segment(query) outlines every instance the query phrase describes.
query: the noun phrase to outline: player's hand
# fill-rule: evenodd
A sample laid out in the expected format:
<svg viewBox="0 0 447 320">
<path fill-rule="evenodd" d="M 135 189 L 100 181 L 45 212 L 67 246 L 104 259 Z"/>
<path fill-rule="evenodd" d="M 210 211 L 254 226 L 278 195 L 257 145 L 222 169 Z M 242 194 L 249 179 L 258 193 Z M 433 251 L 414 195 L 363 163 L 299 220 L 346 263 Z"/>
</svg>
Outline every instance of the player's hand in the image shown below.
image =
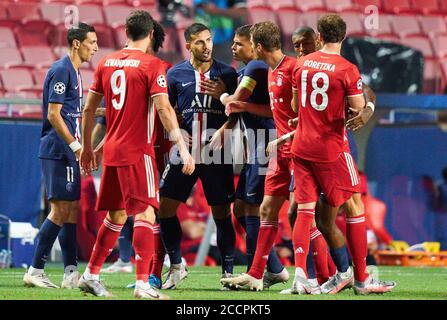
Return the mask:
<svg viewBox="0 0 447 320">
<path fill-rule="evenodd" d="M 214 99 L 219 100 L 221 95 L 226 92 L 226 85 L 220 78 L 215 81 L 207 79 L 204 80 L 200 82 L 201 89 L 203 90 L 205 94 L 212 96 Z"/>
<path fill-rule="evenodd" d="M 224 143 L 224 130 L 221 128 L 215 132 L 212 137 L 210 141 L 210 146 L 211 150 L 219 150 L 223 147 Z"/>
<path fill-rule="evenodd" d="M 298 117 L 291 119 L 288 120 L 288 125 L 293 128 L 297 128 L 296 127 L 298 123 Z"/>
<path fill-rule="evenodd" d="M 92 148 L 82 148 L 81 152 L 80 153 L 80 160 L 81 170 L 86 174 L 90 174 L 93 170 L 97 170 L 98 167 L 96 161 L 94 153 Z"/>
<path fill-rule="evenodd" d="M 278 138 L 268 143 L 266 150 L 267 156 L 270 156 L 276 153 L 277 153 L 278 148 L 284 144 L 287 141 L 280 138 Z"/>
<path fill-rule="evenodd" d="M 372 109 L 368 107 L 365 108 L 364 108 L 359 112 L 355 111 L 355 110 L 350 108 L 349 110 L 351 111 L 348 115 L 348 120 L 346 124 L 346 125 L 349 130 L 356 131 L 362 128 L 368 121 L 372 115 L 373 113 Z"/>
<path fill-rule="evenodd" d="M 240 113 L 245 111 L 243 105 L 244 107 L 245 102 L 237 101 L 231 101 L 233 102 L 229 102 L 225 107 L 225 113 L 228 117 L 231 113 Z"/>
<path fill-rule="evenodd" d="M 185 175 L 190 175 L 194 172 L 195 168 L 195 164 L 194 160 L 188 150 L 184 149 L 183 149 L 179 151 L 179 152 L 183 162 L 183 166 L 182 171 Z"/>
</svg>

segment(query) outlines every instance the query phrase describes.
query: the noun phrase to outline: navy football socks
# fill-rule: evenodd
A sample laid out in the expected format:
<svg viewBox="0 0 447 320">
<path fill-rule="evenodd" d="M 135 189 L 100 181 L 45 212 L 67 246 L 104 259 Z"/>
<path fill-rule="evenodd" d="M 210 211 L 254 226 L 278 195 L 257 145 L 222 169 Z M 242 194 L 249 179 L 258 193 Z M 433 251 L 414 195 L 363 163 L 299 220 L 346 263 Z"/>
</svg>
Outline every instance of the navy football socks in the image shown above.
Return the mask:
<svg viewBox="0 0 447 320">
<path fill-rule="evenodd" d="M 32 265 L 36 269 L 44 269 L 44 267 L 53 245 L 60 231 L 61 227 L 55 224 L 47 218 L 46 218 L 40 229 L 40 230 L 37 236 L 38 241 L 34 255 Z"/>
<path fill-rule="evenodd" d="M 64 265 L 64 270 L 68 266 L 77 266 L 77 249 L 76 224 L 72 223 L 65 223 L 59 233 L 58 237 L 62 252 L 63 259 Z"/>
<path fill-rule="evenodd" d="M 177 216 L 169 218 L 160 218 L 160 235 L 164 244 L 166 251 L 169 256 L 171 264 L 180 264 L 182 256 L 180 246 L 182 235 L 182 231 L 180 223 Z"/>
<path fill-rule="evenodd" d="M 229 216 L 223 219 L 214 219 L 216 224 L 217 232 L 217 244 L 220 251 L 221 256 L 222 260 L 222 274 L 227 273 L 233 273 L 234 258 L 235 246 L 235 233 L 231 218 L 231 214 Z"/>
</svg>

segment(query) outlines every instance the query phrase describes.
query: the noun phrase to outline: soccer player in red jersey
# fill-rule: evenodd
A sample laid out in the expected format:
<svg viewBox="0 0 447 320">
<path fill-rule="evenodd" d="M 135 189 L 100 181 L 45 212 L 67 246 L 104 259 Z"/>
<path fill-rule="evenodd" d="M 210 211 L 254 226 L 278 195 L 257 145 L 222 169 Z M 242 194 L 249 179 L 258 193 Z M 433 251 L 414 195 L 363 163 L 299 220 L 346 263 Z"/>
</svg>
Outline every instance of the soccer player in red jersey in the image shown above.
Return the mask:
<svg viewBox="0 0 447 320">
<path fill-rule="evenodd" d="M 301 58 L 297 63 L 294 73 L 294 99 L 299 105 L 299 116 L 295 139 L 292 146 L 294 173 L 296 178 L 295 191 L 295 199 L 298 205 L 298 215 L 295 223 L 294 238 L 296 272 L 293 287 L 298 293 L 308 293 L 311 287 L 307 281 L 306 268 L 306 259 L 309 248 L 309 230 L 315 214 L 315 206 L 322 191 L 327 203 L 334 210 L 324 210 L 320 213 L 322 222 L 319 226 L 331 249 L 331 253 L 338 270 L 337 274 L 321 287 L 323 292 L 334 293 L 351 285 L 355 277 L 354 288 L 356 294 L 382 293 L 391 291 L 396 284 L 377 280 L 366 273 L 366 262 L 367 248 L 365 222 L 362 206 L 347 214 L 347 239 L 350 244 L 354 267 L 354 276 L 346 260 L 346 250 L 343 236 L 335 224 L 335 219 L 339 205 L 351 200 L 353 195 L 360 192 L 360 187 L 357 169 L 350 153 L 344 149 L 346 136 L 345 127 L 345 99 L 352 111 L 358 113 L 365 108 L 365 100 L 362 89 L 362 80 L 356 66 L 340 56 L 341 45 L 346 33 L 346 24 L 338 15 L 330 14 L 320 18 L 318 22 L 319 39 L 322 44 L 321 50 Z"/>
<path fill-rule="evenodd" d="M 280 209 L 289 196 L 289 187 L 291 176 L 291 142 L 289 141 L 279 148 L 277 156 L 270 159 L 269 168 L 265 181 L 264 197 L 260 207 L 261 223 L 256 250 L 252 265 L 248 273 L 234 278 L 221 279 L 221 283 L 226 287 L 246 288 L 259 291 L 263 289 L 263 275 L 269 253 L 273 246 L 278 228 L 278 215 Z M 289 119 L 294 119 L 298 115 L 291 109 L 292 91 L 292 73 L 297 59 L 285 55 L 281 49 L 281 34 L 279 26 L 269 21 L 254 24 L 250 30 L 252 45 L 257 57 L 269 65 L 268 80 L 268 89 L 270 97 L 270 104 L 278 136 L 282 136 L 290 131 L 288 124 Z"/>
<path fill-rule="evenodd" d="M 100 191 L 98 199 L 98 209 L 109 211 L 104 223 L 99 230 L 95 246 L 86 269 L 79 283 L 80 290 L 98 296 L 111 296 L 99 279 L 100 269 L 117 240 L 121 229 L 128 215 L 135 215 L 133 243 L 136 263 L 136 283 L 134 294 L 136 298 L 162 299 L 167 297 L 161 294 L 147 282 L 149 265 L 153 252 L 153 236 L 152 225 L 155 220 L 155 212 L 158 208 L 158 179 L 152 143 L 154 105 L 163 124 L 170 133 L 172 140 L 178 145 L 180 156 L 183 161 L 183 172 L 191 175 L 195 168 L 193 160 L 182 138 L 174 111 L 168 100 L 166 76 L 163 65 L 159 59 L 147 53 L 151 45 L 154 25 L 152 17 L 147 11 L 138 10 L 130 14 L 126 20 L 126 31 L 128 38 L 128 47 L 106 56 L 99 63 L 95 73 L 95 78 L 89 93 L 84 111 L 83 134 L 83 147 L 80 160 L 82 169 L 88 173 L 98 168 L 92 147 L 91 140 L 95 112 L 103 96 L 108 107 L 106 111 L 107 131 L 104 147 L 103 168 Z"/>
</svg>

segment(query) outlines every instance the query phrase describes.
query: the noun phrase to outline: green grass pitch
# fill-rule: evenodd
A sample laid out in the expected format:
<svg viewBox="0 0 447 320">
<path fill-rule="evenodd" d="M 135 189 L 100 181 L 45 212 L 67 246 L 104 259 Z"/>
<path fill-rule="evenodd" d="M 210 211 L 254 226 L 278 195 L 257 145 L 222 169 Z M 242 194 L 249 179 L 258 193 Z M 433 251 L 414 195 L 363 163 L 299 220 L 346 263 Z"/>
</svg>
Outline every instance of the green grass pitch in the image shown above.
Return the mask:
<svg viewBox="0 0 447 320">
<path fill-rule="evenodd" d="M 279 295 L 280 291 L 291 286 L 292 278 L 285 284 L 278 284 L 267 290 L 260 292 L 238 291 L 222 291 L 219 283 L 220 273 L 220 267 L 189 267 L 188 277 L 182 282 L 177 290 L 163 291 L 174 300 L 267 300 L 361 300 L 365 299 L 382 300 L 447 300 L 447 268 L 430 268 L 390 267 L 380 266 L 378 270 L 380 279 L 397 281 L 397 286 L 392 293 L 383 295 L 355 296 L 352 290 L 347 290 L 335 295 L 302 296 L 296 295 Z M 0 269 L 0 300 L 71 300 L 104 299 L 91 296 L 84 296 L 77 290 L 27 288 L 23 286 L 22 280 L 25 269 Z M 102 278 L 116 299 L 120 300 L 133 299 L 133 290 L 126 289 L 126 285 L 134 281 L 134 274 L 103 274 Z M 46 271 L 52 281 L 59 285 L 62 278 L 62 266 L 58 264 L 48 264 Z M 240 266 L 235 266 L 235 273 L 244 272 L 246 267 Z M 289 272 L 293 276 L 293 268 L 289 268 Z M 83 263 L 81 271 L 86 267 Z"/>
</svg>

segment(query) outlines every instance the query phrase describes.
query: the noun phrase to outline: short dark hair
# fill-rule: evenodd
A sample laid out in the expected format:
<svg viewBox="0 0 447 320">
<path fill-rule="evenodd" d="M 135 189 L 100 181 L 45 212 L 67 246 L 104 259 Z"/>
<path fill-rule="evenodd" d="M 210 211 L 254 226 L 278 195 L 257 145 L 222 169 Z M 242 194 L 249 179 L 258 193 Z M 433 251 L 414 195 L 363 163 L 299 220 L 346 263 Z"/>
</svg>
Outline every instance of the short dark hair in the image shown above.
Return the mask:
<svg viewBox="0 0 447 320">
<path fill-rule="evenodd" d="M 154 25 L 153 42 L 153 49 L 154 53 L 158 52 L 160 48 L 164 47 L 163 46 L 163 43 L 165 39 L 165 33 L 164 29 L 162 25 L 156 21 L 154 21 Z"/>
<path fill-rule="evenodd" d="M 328 43 L 337 43 L 343 41 L 346 35 L 346 24 L 344 20 L 338 15 L 334 14 L 329 14 L 323 16 L 319 18 L 317 25 L 317 29 L 320 33 L 324 41 Z"/>
<path fill-rule="evenodd" d="M 201 32 L 206 30 L 210 31 L 210 30 L 206 25 L 199 23 L 193 23 L 192 25 L 187 28 L 184 32 L 184 37 L 186 41 L 187 42 L 191 42 L 192 38 L 192 35 L 195 35 Z"/>
<path fill-rule="evenodd" d="M 69 47 L 72 47 L 73 40 L 78 40 L 82 43 L 87 37 L 87 33 L 90 32 L 95 32 L 95 31 L 94 27 L 85 23 L 79 22 L 77 26 L 74 26 L 69 29 L 68 28 L 67 36 L 67 40 Z"/>
<path fill-rule="evenodd" d="M 270 52 L 274 50 L 281 49 L 281 32 L 278 26 L 274 23 L 270 21 L 263 21 L 265 22 L 260 22 L 253 25 L 250 30 L 251 36 L 255 45 L 260 44 L 264 47 L 264 49 Z"/>
<path fill-rule="evenodd" d="M 293 33 L 292 36 L 306 36 L 308 35 L 314 37 L 316 36 L 316 34 L 313 28 L 308 26 L 298 27 Z"/>
<path fill-rule="evenodd" d="M 250 30 L 252 26 L 251 24 L 246 24 L 248 25 L 244 25 L 236 29 L 235 34 L 238 36 L 242 37 L 246 37 L 246 38 L 250 39 Z"/>
<path fill-rule="evenodd" d="M 149 34 L 154 28 L 154 21 L 151 15 L 147 11 L 143 10 L 137 10 L 130 13 L 126 20 L 126 30 L 128 38 L 133 41 L 137 41 L 146 38 Z"/>
</svg>

